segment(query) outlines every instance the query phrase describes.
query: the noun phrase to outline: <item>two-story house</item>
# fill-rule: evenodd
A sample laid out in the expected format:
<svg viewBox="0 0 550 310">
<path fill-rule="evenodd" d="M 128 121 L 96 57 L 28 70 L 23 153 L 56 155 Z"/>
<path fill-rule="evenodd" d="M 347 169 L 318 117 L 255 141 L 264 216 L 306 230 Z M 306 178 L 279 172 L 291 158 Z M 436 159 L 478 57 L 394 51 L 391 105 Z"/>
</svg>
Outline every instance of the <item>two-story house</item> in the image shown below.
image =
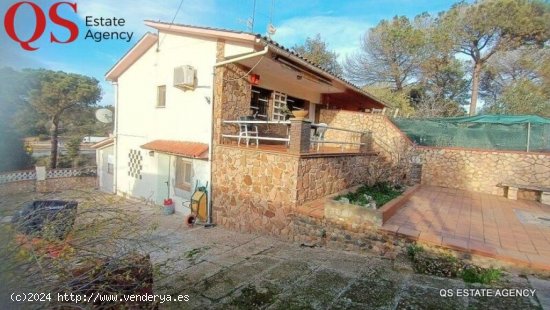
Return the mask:
<svg viewBox="0 0 550 310">
<path fill-rule="evenodd" d="M 214 219 L 228 226 L 239 227 L 239 219 L 261 226 L 274 233 L 285 228 L 278 224 L 273 229 L 265 222 L 275 218 L 284 223 L 287 210 L 301 203 L 360 183 L 364 177 L 359 167 L 372 156 L 367 147 L 366 133 L 331 127 L 330 113 L 322 112 L 340 109 L 354 111 L 385 108 L 385 104 L 371 95 L 269 39 L 256 34 L 211 28 L 146 21 L 147 25 L 155 29 L 157 34 L 148 33 L 108 71 L 105 78 L 113 83 L 116 95 L 115 137 L 112 144 L 106 143 L 101 147 L 112 147 L 110 166 L 112 182 L 104 182 L 113 192 L 150 200 L 159 205 L 166 198 L 175 199 L 177 212 L 189 212 L 183 205 L 198 184 L 203 186 L 208 183 L 209 201 Z M 288 118 L 288 110 L 308 110 L 306 119 Z M 109 173 L 101 173 L 101 177 L 109 177 Z"/>
</svg>

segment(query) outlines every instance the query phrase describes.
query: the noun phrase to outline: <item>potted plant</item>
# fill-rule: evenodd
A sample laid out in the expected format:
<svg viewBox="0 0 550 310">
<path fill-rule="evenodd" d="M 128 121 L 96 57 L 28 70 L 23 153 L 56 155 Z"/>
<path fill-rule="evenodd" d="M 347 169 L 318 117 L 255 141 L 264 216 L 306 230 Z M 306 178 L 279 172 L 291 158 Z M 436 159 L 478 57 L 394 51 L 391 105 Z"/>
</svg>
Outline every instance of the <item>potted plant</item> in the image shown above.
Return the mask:
<svg viewBox="0 0 550 310">
<path fill-rule="evenodd" d="M 175 213 L 175 205 L 172 199 L 170 198 L 166 198 L 168 199 L 164 199 L 164 201 L 163 206 L 164 204 L 163 210 L 165 215 L 170 215 Z"/>
<path fill-rule="evenodd" d="M 293 115 L 295 119 L 302 120 L 308 115 L 309 111 L 302 109 L 294 109 L 296 110 L 292 110 L 292 115 Z"/>
</svg>

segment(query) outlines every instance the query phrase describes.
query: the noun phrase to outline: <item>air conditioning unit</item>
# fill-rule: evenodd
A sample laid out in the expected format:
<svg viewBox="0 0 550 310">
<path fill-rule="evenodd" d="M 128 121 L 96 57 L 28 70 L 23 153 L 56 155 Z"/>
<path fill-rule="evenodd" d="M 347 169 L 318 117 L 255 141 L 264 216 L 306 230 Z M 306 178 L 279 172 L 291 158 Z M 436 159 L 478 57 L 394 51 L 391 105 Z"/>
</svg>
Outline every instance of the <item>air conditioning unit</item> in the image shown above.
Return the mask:
<svg viewBox="0 0 550 310">
<path fill-rule="evenodd" d="M 188 89 L 194 89 L 196 84 L 196 69 L 189 65 L 185 65 L 174 68 L 174 85 L 175 87 L 187 90 Z"/>
</svg>

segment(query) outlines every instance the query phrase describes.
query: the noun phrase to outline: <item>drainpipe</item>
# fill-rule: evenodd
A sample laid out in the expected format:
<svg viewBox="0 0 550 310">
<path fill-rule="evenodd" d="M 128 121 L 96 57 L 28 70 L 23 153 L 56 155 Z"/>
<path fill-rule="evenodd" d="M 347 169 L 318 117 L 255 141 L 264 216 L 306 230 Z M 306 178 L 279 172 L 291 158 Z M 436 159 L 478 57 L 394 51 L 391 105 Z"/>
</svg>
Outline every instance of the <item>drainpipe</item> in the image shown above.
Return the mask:
<svg viewBox="0 0 550 310">
<path fill-rule="evenodd" d="M 114 87 L 115 93 L 115 109 L 114 114 L 115 112 L 114 131 L 114 143 L 115 141 L 114 148 L 114 171 L 113 180 L 114 194 L 116 195 L 118 191 L 117 185 L 118 173 L 118 117 L 119 113 L 118 109 L 119 97 L 118 98 L 119 92 L 119 85 L 116 81 L 111 83 Z"/>
<path fill-rule="evenodd" d="M 244 55 L 227 60 L 219 62 L 214 65 L 214 69 L 217 67 L 224 65 L 251 58 L 265 55 L 269 51 L 269 47 L 265 45 L 265 47 L 262 51 L 249 53 Z"/>
<path fill-rule="evenodd" d="M 211 133 L 209 143 L 209 150 L 210 172 L 210 187 L 209 191 L 207 205 L 208 203 L 207 222 L 205 228 L 211 227 L 215 225 L 212 220 L 212 202 L 213 184 L 212 180 L 213 174 L 213 150 L 214 128 L 215 121 L 214 116 L 215 92 L 216 84 L 216 80 L 215 71 L 217 67 L 232 63 L 250 58 L 264 55 L 268 53 L 269 49 L 267 44 L 262 51 L 249 53 L 244 55 L 227 60 L 216 63 L 213 67 L 213 71 L 212 76 L 213 76 L 211 104 Z"/>
</svg>

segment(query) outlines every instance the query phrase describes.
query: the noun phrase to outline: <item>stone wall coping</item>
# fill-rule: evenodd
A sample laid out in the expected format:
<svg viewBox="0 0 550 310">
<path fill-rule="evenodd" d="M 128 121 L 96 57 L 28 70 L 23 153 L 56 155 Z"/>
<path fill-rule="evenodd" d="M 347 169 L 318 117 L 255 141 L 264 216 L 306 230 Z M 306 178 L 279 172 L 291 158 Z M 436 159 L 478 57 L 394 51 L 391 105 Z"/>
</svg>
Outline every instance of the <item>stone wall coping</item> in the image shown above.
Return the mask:
<svg viewBox="0 0 550 310">
<path fill-rule="evenodd" d="M 489 154 L 494 153 L 514 154 L 527 155 L 539 155 L 550 156 L 550 152 L 531 152 L 511 150 L 482 149 L 476 148 L 451 147 L 449 147 L 426 146 L 416 145 L 416 148 L 422 150 L 441 150 L 456 151 L 460 151 L 480 153 L 485 153 Z"/>
<path fill-rule="evenodd" d="M 384 123 L 385 121 L 393 130 L 397 131 L 400 136 L 406 140 L 409 144 L 414 145 L 415 143 L 402 131 L 391 121 L 387 115 L 379 114 L 375 114 L 357 111 L 337 110 L 324 109 L 322 110 L 331 111 L 335 111 L 339 113 L 354 114 L 358 114 L 366 116 L 364 117 L 380 118 L 384 119 Z M 375 134 L 376 134 L 376 132 L 371 130 L 368 130 Z"/>
<path fill-rule="evenodd" d="M 362 153 L 356 152 L 329 153 L 304 153 L 282 152 L 271 150 L 260 149 L 254 148 L 248 148 L 240 146 L 234 145 L 229 145 L 219 144 L 215 146 L 229 149 L 233 149 L 245 151 L 253 153 L 260 153 L 291 157 L 294 158 L 313 158 L 336 157 L 359 156 L 377 156 L 379 152 L 366 152 Z"/>
</svg>

